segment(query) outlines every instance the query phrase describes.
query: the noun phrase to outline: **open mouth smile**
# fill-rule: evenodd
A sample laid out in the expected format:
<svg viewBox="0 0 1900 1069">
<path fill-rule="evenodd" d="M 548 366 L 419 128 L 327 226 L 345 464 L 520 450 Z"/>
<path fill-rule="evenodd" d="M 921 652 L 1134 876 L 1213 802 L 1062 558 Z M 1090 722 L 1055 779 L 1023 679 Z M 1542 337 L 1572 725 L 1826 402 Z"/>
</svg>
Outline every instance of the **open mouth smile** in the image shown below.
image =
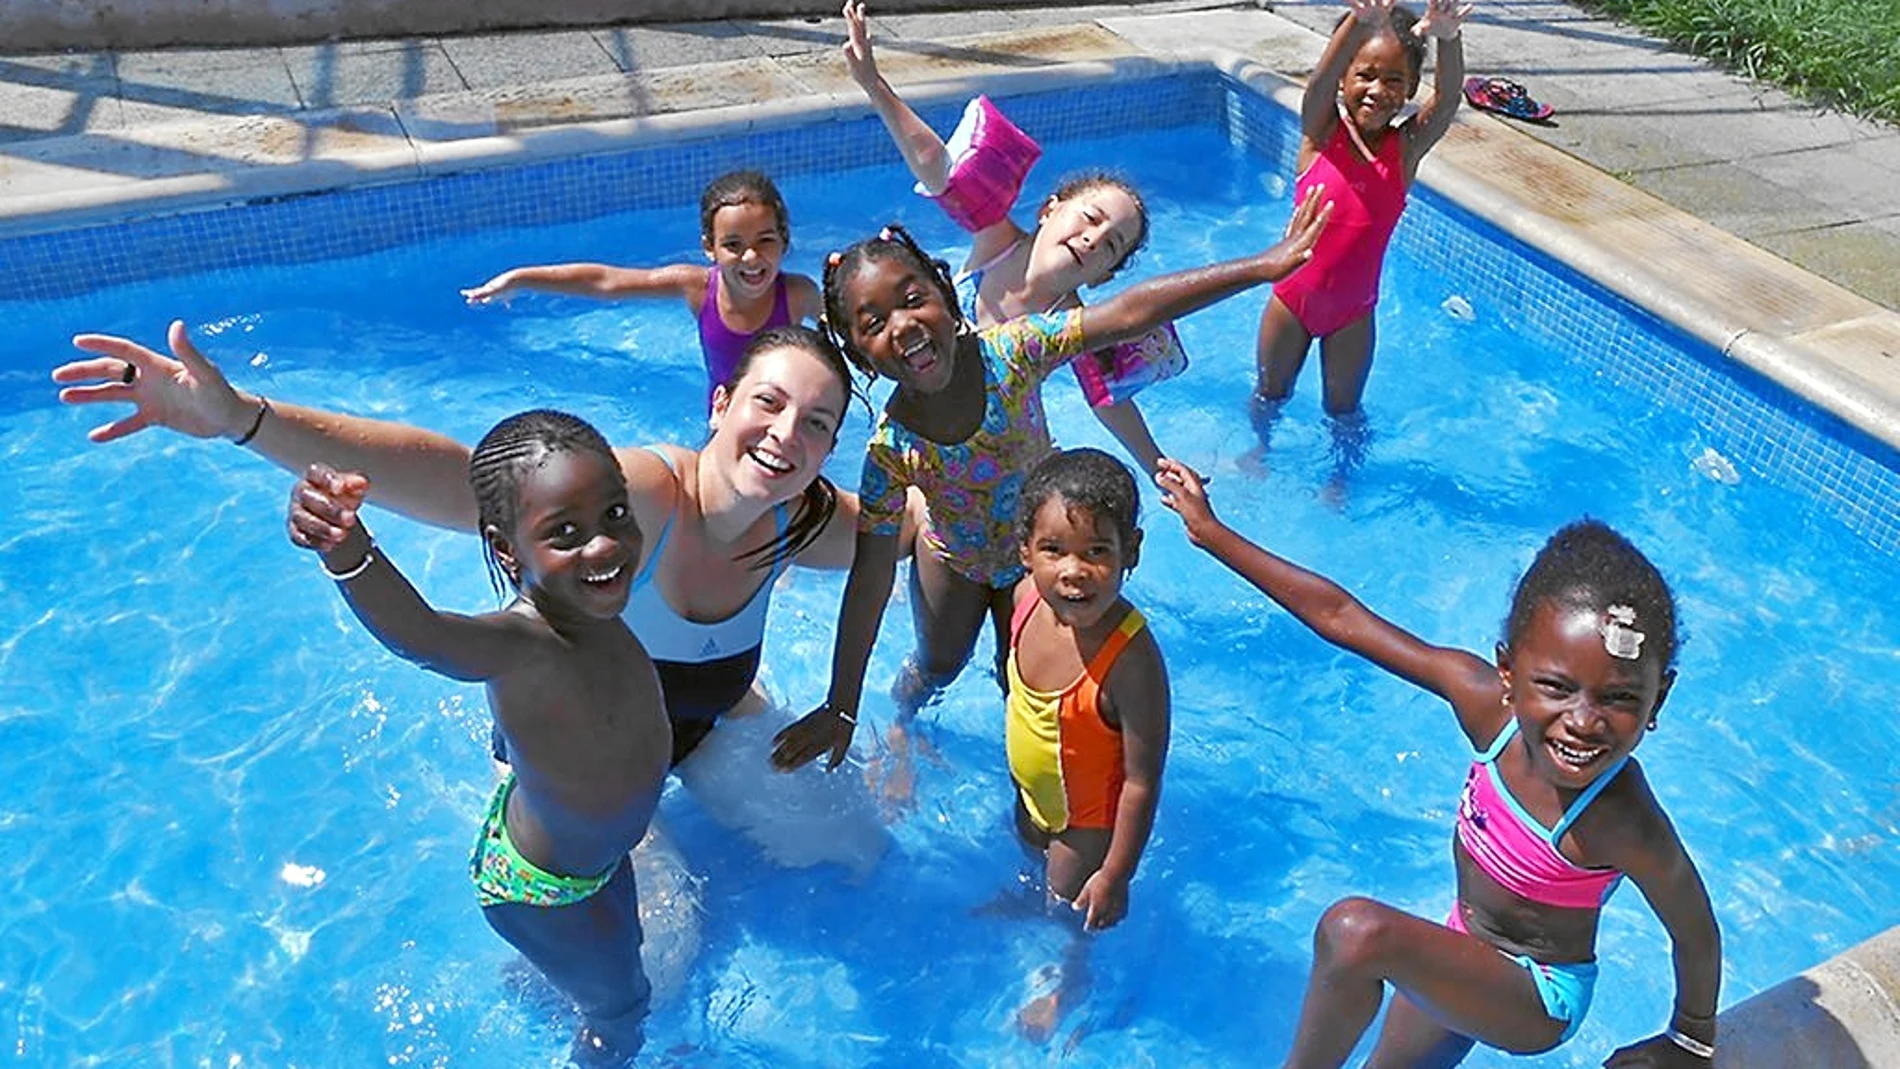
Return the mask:
<svg viewBox="0 0 1900 1069">
<path fill-rule="evenodd" d="M 774 454 L 769 453 L 758 447 L 754 447 L 746 451 L 746 456 L 756 464 L 775 477 L 790 474 L 795 470 L 795 466 L 790 462 Z"/>
<path fill-rule="evenodd" d="M 1546 747 L 1560 767 L 1573 771 L 1583 771 L 1599 761 L 1611 751 L 1608 746 L 1586 746 L 1570 744 L 1554 738 L 1546 738 Z"/>
</svg>

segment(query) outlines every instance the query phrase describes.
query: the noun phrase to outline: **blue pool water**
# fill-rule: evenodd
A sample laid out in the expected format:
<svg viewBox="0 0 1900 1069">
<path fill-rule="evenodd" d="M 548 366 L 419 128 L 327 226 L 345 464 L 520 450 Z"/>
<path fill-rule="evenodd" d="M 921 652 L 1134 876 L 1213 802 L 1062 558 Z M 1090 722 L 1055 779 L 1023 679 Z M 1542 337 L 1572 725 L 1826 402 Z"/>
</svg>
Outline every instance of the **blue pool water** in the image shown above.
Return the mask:
<svg viewBox="0 0 1900 1069">
<path fill-rule="evenodd" d="M 83 439 L 104 412 L 60 408 L 44 378 L 75 330 L 122 332 L 153 342 L 180 316 L 236 381 L 274 396 L 419 423 L 471 441 L 503 414 L 542 404 L 583 413 L 618 443 L 697 440 L 703 429 L 690 320 L 677 306 L 524 298 L 511 309 L 465 309 L 455 291 L 511 264 L 586 257 L 642 264 L 698 257 L 694 212 L 684 204 L 572 224 L 485 231 L 366 257 L 138 283 L 65 299 L 0 305 L 0 493 L 13 507 L 0 555 L 0 738 L 12 773 L 0 814 L 6 908 L 0 912 L 0 1044 L 15 1064 L 519 1066 L 557 1063 L 573 1022 L 479 919 L 463 862 L 490 781 L 482 694 L 400 663 L 363 633 L 311 561 L 280 534 L 288 476 L 231 447 L 153 432 L 104 448 Z M 1723 481 L 1721 441 L 1685 414 L 1617 381 L 1582 351 L 1562 351 L 1454 263 L 1396 260 L 1388 269 L 1368 458 L 1338 500 L 1313 367 L 1262 459 L 1245 414 L 1258 293 L 1186 321 L 1191 371 L 1143 397 L 1159 442 L 1214 477 L 1215 503 L 1232 526 L 1344 582 L 1373 606 L 1433 641 L 1490 649 L 1514 578 L 1549 531 L 1584 512 L 1608 518 L 1652 554 L 1676 586 L 1687 631 L 1679 684 L 1639 756 L 1707 879 L 1726 936 L 1725 1004 L 1899 921 L 1900 803 L 1890 772 L 1900 737 L 1900 569 L 1808 498 L 1748 471 Z M 1367 893 L 1435 918 L 1449 905 L 1451 810 L 1467 757 L 1448 709 L 1319 642 L 1197 550 L 1150 495 L 1145 556 L 1129 590 L 1155 626 L 1173 674 L 1176 725 L 1161 810 L 1124 925 L 1093 941 L 1093 989 L 1047 1048 L 1017 1040 L 1009 1023 L 1067 937 L 1057 922 L 982 907 L 1020 898 L 996 691 L 973 671 L 930 716 L 915 808 L 896 818 L 894 848 L 870 877 L 777 866 L 675 789 L 661 812 L 697 882 L 699 944 L 679 996 L 656 1006 L 649 1033 L 654 1062 L 711 1066 L 955 1065 L 1248 1066 L 1269 1063 L 1291 1036 L 1318 913 L 1346 893 Z M 1075 166 L 1116 162 L 1148 191 L 1156 236 L 1129 279 L 1256 250 L 1287 217 L 1286 187 L 1210 127 L 1053 144 L 1031 187 Z M 1627 888 L 1606 909 L 1597 1007 L 1575 1042 L 1532 1064 L 1586 1067 L 1665 1021 L 1672 986 L 1663 932 Z M 957 238 L 890 167 L 788 179 L 798 270 L 883 221 L 863 204 L 887 204 L 942 249 Z M 770 689 L 801 710 L 821 696 L 841 577 L 797 572 L 777 594 L 765 662 Z M 492 604 L 474 541 L 378 514 L 370 520 L 389 553 L 437 604 L 471 610 Z M 887 717 L 881 691 L 910 642 L 902 601 L 892 606 L 873 666 L 868 722 Z M 1048 390 L 1052 422 L 1065 444 L 1106 443 L 1066 375 Z M 867 420 L 849 424 L 829 471 L 852 486 Z M 1442 308 L 1455 295 L 1476 312 L 1469 323 Z M 1480 1050 L 1467 1065 L 1519 1064 Z"/>
</svg>

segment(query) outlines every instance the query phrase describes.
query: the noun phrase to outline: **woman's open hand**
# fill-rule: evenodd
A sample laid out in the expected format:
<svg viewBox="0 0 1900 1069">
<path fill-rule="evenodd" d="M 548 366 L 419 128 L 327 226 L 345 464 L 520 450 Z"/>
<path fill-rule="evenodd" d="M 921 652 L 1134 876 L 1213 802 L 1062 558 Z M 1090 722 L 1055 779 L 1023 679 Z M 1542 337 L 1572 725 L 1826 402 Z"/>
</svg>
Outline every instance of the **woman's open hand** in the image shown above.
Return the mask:
<svg viewBox="0 0 1900 1069">
<path fill-rule="evenodd" d="M 236 437 L 243 433 L 256 406 L 241 399 L 216 366 L 195 348 L 182 321 L 172 322 L 167 338 L 174 360 L 127 338 L 98 334 L 80 334 L 73 338 L 74 347 L 97 356 L 64 364 L 52 372 L 53 381 L 68 385 L 57 395 L 63 403 L 129 402 L 136 406 L 132 413 L 90 430 L 89 439 L 99 443 L 112 441 L 157 425 L 197 438 Z"/>
</svg>

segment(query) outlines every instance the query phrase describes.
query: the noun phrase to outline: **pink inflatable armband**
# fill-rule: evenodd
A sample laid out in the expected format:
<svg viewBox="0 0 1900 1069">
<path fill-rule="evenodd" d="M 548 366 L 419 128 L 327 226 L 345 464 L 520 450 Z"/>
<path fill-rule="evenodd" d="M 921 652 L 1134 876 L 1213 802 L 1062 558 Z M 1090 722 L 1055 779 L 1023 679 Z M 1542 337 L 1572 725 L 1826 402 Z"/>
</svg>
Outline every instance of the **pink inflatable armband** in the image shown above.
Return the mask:
<svg viewBox="0 0 1900 1069">
<path fill-rule="evenodd" d="M 1005 219 L 1017 199 L 1027 174 L 1042 152 L 1038 144 L 1002 114 L 986 96 L 978 96 L 968 104 L 958 125 L 945 147 L 952 161 L 945 191 L 932 198 L 955 223 L 972 234 Z M 928 191 L 919 183 L 915 191 L 929 197 Z"/>
<path fill-rule="evenodd" d="M 1147 386 L 1177 376 L 1187 367 L 1188 359 L 1172 323 L 1165 323 L 1140 337 L 1103 350 L 1081 354 L 1072 361 L 1077 379 L 1091 407 L 1103 407 L 1129 400 Z"/>
</svg>

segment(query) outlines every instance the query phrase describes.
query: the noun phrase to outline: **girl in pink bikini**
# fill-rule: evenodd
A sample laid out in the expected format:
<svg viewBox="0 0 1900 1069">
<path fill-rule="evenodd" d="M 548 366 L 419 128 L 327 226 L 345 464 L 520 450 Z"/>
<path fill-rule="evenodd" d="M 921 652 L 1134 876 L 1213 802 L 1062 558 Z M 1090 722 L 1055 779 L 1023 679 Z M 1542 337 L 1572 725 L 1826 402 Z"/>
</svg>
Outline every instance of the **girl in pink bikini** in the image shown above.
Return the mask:
<svg viewBox="0 0 1900 1069">
<path fill-rule="evenodd" d="M 1456 1066 L 1476 1042 L 1520 1055 L 1551 1050 L 1574 1036 L 1589 1010 L 1597 978 L 1596 939 L 1603 904 L 1626 876 L 1634 882 L 1670 936 L 1676 991 L 1673 1017 L 1664 1032 L 1614 1052 L 1604 1064 L 1613 1068 L 1696 1069 L 1712 1064 L 1721 963 L 1720 935 L 1703 881 L 1633 755 L 1672 689 L 1679 634 L 1674 599 L 1666 580 L 1642 553 L 1608 526 L 1593 519 L 1572 523 L 1549 538 L 1517 585 L 1494 662 L 1462 650 L 1431 645 L 1367 609 L 1340 586 L 1243 538 L 1216 519 L 1196 475 L 1164 460 L 1162 502 L 1182 516 L 1189 538 L 1327 640 L 1448 701 L 1473 751 L 1455 818 L 1456 899 L 1442 924 L 1360 896 L 1338 901 L 1319 919 L 1312 972 L 1287 1068 L 1340 1067 L 1376 1016 L 1388 984 L 1394 993 L 1368 1067 Z"/>
<path fill-rule="evenodd" d="M 1374 310 L 1384 255 L 1422 158 L 1448 130 L 1459 101 L 1464 66 L 1459 32 L 1472 7 L 1453 0 L 1429 0 L 1423 19 L 1390 0 L 1347 0 L 1350 10 L 1337 25 L 1303 94 L 1296 202 L 1321 185 L 1335 204 L 1333 216 L 1308 265 L 1275 285 L 1260 322 L 1257 347 L 1258 375 L 1256 401 L 1269 421 L 1293 389 L 1313 339 L 1320 339 L 1325 411 L 1334 417 L 1355 414 L 1359 409 L 1375 346 Z M 1393 124 L 1418 89 L 1428 36 L 1439 40 L 1433 93 L 1410 120 Z"/>
<path fill-rule="evenodd" d="M 718 177 L 703 191 L 700 207 L 703 248 L 712 265 L 674 264 L 649 269 L 620 267 L 598 263 L 570 263 L 514 268 L 462 293 L 471 305 L 506 300 L 524 288 L 604 299 L 662 296 L 681 297 L 696 317 L 707 376 L 706 395 L 710 411 L 714 387 L 728 382 L 747 344 L 764 330 L 815 320 L 823 309 L 815 282 L 807 276 L 781 273 L 781 263 L 790 246 L 788 211 L 778 190 L 767 176 L 757 171 L 736 171 Z"/>
</svg>

